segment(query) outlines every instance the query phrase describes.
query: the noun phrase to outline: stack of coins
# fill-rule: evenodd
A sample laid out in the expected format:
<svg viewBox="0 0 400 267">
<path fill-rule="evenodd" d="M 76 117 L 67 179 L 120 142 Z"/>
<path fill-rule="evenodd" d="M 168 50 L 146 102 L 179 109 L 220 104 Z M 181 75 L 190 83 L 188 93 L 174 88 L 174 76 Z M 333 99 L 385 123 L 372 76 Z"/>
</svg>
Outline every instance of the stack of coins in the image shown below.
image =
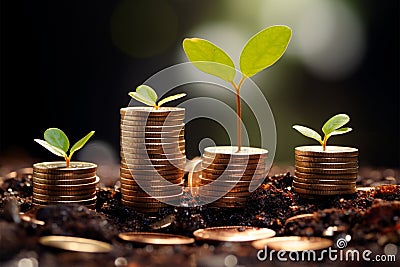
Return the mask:
<svg viewBox="0 0 400 267">
<path fill-rule="evenodd" d="M 70 162 L 70 167 L 66 169 L 66 162 L 44 162 L 33 164 L 33 173 L 32 177 L 33 183 L 33 203 L 37 205 L 62 204 L 69 204 L 73 203 L 85 205 L 90 208 L 94 208 L 96 201 L 96 189 L 99 182 L 99 178 L 96 174 L 97 169 L 97 165 L 93 163 L 83 162 Z"/>
<path fill-rule="evenodd" d="M 240 207 L 244 205 L 250 195 L 249 188 L 252 179 L 261 180 L 265 179 L 267 174 L 266 169 L 266 162 L 268 151 L 260 148 L 242 147 L 240 152 L 237 152 L 237 147 L 233 146 L 218 146 L 214 147 L 209 147 L 205 148 L 202 158 L 202 167 L 199 191 L 200 200 L 212 206 L 219 207 Z"/>
<path fill-rule="evenodd" d="M 293 183 L 293 191 L 298 193 L 302 196 L 310 198 L 316 198 L 326 196 L 345 194 L 352 194 L 356 192 L 356 182 L 358 174 L 358 149 L 349 147 L 333 146 L 327 146 L 325 151 L 322 150 L 322 146 L 303 146 L 295 148 L 295 175 Z"/>
<path fill-rule="evenodd" d="M 128 107 L 120 109 L 121 117 L 121 152 L 120 181 L 121 185 L 122 201 L 124 205 L 133 207 L 137 210 L 144 212 L 155 212 L 160 208 L 168 206 L 168 203 L 179 203 L 183 193 L 182 188 L 186 160 L 185 151 L 184 128 L 184 108 L 168 107 L 164 107 L 157 110 L 151 107 Z"/>
</svg>

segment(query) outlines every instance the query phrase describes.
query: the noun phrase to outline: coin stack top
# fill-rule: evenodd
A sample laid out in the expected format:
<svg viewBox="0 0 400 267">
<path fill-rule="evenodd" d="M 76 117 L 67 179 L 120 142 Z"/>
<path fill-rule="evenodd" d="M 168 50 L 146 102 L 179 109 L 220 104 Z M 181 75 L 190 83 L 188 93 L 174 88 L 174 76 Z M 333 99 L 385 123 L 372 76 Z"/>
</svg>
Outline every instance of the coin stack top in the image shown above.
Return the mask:
<svg viewBox="0 0 400 267">
<path fill-rule="evenodd" d="M 128 107 L 120 109 L 121 118 L 120 151 L 121 160 L 120 173 L 120 177 L 122 200 L 123 205 L 134 207 L 137 210 L 144 212 L 157 212 L 160 208 L 168 206 L 165 202 L 179 202 L 181 197 L 185 163 L 186 163 L 184 132 L 184 119 L 185 109 L 173 107 L 162 107 L 157 110 L 152 107 Z"/>
<path fill-rule="evenodd" d="M 352 194 L 356 192 L 356 183 L 358 172 L 358 149 L 350 147 L 332 146 L 327 146 L 325 151 L 321 146 L 302 146 L 295 148 L 295 173 L 293 183 L 293 191 L 298 193 L 302 196 L 308 198 L 317 198 L 327 196 L 331 196 L 343 194 Z"/>
<path fill-rule="evenodd" d="M 97 164 L 86 162 L 70 162 L 70 167 L 66 168 L 66 163 L 62 161 L 58 161 L 54 162 L 41 162 L 33 165 L 33 173 L 32 177 L 33 185 L 33 203 L 37 205 L 62 204 L 68 204 L 73 203 L 85 205 L 90 208 L 94 208 L 97 197 L 96 196 L 96 189 L 99 182 L 99 178 L 96 174 L 97 168 Z"/>
<path fill-rule="evenodd" d="M 202 201 L 216 207 L 240 207 L 244 205 L 250 195 L 249 188 L 252 179 L 256 179 L 260 180 L 265 178 L 266 174 L 266 162 L 268 151 L 260 148 L 246 147 L 242 147 L 241 151 L 237 152 L 237 147 L 233 146 L 217 146 L 215 147 L 206 147 L 202 156 L 201 171 L 198 193 Z"/>
</svg>

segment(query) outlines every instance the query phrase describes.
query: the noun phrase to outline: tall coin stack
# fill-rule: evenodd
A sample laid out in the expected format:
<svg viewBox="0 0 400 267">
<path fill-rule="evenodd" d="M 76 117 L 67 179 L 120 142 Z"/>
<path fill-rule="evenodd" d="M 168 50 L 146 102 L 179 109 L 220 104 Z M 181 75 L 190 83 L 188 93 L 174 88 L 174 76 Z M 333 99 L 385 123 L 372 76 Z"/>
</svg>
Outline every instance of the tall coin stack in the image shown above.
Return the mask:
<svg viewBox="0 0 400 267">
<path fill-rule="evenodd" d="M 358 149 L 349 147 L 333 146 L 327 146 L 325 151 L 322 150 L 322 146 L 302 146 L 295 148 L 295 175 L 293 183 L 293 191 L 299 193 L 302 197 L 314 198 L 344 194 L 352 194 L 356 192 L 356 183 L 358 172 Z"/>
<path fill-rule="evenodd" d="M 41 162 L 33 165 L 33 174 L 32 178 L 33 182 L 33 203 L 37 205 L 62 204 L 69 204 L 74 203 L 84 205 L 90 208 L 94 208 L 96 201 L 96 189 L 99 182 L 99 178 L 96 174 L 97 169 L 97 165 L 93 163 L 83 162 L 70 162 L 70 167 L 66 169 L 66 161 L 60 162 L 56 161 L 54 162 Z"/>
<path fill-rule="evenodd" d="M 252 179 L 263 180 L 266 176 L 266 162 L 268 151 L 260 148 L 242 147 L 240 152 L 236 152 L 238 147 L 232 146 L 218 146 L 214 147 L 209 147 L 205 148 L 202 158 L 202 167 L 199 191 L 200 200 L 212 206 L 219 207 L 240 207 L 244 205 L 250 195 L 249 186 Z"/>
<path fill-rule="evenodd" d="M 129 107 L 120 109 L 121 119 L 121 124 L 120 128 L 121 132 L 120 139 L 121 155 L 120 178 L 122 198 L 122 204 L 133 207 L 137 210 L 144 212 L 155 212 L 160 208 L 168 206 L 168 203 L 179 203 L 183 193 L 182 189 L 184 172 L 186 162 L 184 132 L 184 121 L 185 109 L 174 107 L 162 107 L 157 110 L 152 107 Z"/>
</svg>

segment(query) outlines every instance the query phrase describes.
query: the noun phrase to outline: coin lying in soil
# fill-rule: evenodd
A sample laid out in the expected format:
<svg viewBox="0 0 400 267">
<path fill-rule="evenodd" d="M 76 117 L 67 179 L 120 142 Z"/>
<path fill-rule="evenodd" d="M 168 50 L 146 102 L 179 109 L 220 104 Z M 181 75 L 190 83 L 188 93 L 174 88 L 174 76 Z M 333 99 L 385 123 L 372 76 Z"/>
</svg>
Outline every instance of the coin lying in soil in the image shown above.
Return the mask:
<svg viewBox="0 0 400 267">
<path fill-rule="evenodd" d="M 95 240 L 77 237 L 67 236 L 44 236 L 39 238 L 39 243 L 43 245 L 57 248 L 67 250 L 80 252 L 95 253 L 106 253 L 112 251 L 112 246 L 111 244 Z"/>
<path fill-rule="evenodd" d="M 192 233 L 196 239 L 203 240 L 217 241 L 228 242 L 245 242 L 274 237 L 276 233 L 274 230 L 267 228 L 263 228 L 248 226 L 223 226 L 221 227 L 211 227 L 197 230 Z"/>
<path fill-rule="evenodd" d="M 190 244 L 195 242 L 194 238 L 179 235 L 167 234 L 163 233 L 143 232 L 126 232 L 124 233 L 119 233 L 118 236 L 121 239 L 125 241 L 148 244 L 159 245 L 175 245 Z"/>
<path fill-rule="evenodd" d="M 280 237 L 275 237 L 267 239 L 259 240 L 252 242 L 252 246 L 257 249 L 265 249 L 265 247 L 277 251 L 283 250 L 286 251 L 296 251 L 315 250 L 313 251 L 324 249 L 329 247 L 333 245 L 333 241 L 329 239 L 325 238 L 315 237 L 310 237 L 288 236 L 284 236 Z"/>
</svg>

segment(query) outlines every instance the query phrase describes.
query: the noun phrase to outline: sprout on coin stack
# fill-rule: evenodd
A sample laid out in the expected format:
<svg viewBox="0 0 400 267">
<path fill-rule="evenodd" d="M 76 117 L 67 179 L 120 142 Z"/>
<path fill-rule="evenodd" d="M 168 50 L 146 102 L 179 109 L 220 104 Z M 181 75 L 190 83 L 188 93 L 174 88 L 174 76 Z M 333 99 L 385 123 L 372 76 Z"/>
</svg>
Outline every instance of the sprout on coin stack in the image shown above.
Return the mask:
<svg viewBox="0 0 400 267">
<path fill-rule="evenodd" d="M 251 37 L 245 45 L 240 56 L 240 69 L 241 77 L 238 83 L 235 82 L 236 68 L 230 56 L 223 50 L 208 40 L 196 38 L 186 38 L 183 42 L 183 48 L 188 58 L 199 70 L 220 78 L 229 83 L 235 91 L 236 97 L 238 146 L 223 146 L 207 147 L 203 154 L 202 173 L 200 177 L 200 187 L 198 191 L 201 199 L 213 206 L 228 207 L 241 207 L 250 195 L 249 188 L 251 181 L 261 181 L 267 176 L 267 159 L 268 150 L 254 147 L 242 147 L 241 126 L 242 120 L 240 91 L 246 79 L 271 66 L 280 59 L 286 50 L 290 40 L 292 31 L 289 27 L 282 25 L 276 25 L 266 28 Z"/>
<path fill-rule="evenodd" d="M 167 97 L 157 102 L 158 95 L 149 85 L 139 85 L 134 92 L 128 94 L 133 98 L 149 107 L 126 107 L 120 109 L 121 121 L 120 132 L 121 161 L 120 172 L 120 178 L 122 198 L 122 203 L 143 212 L 155 212 L 159 209 L 175 203 L 179 204 L 182 193 L 182 188 L 185 164 L 186 162 L 184 132 L 184 121 L 185 109 L 176 107 L 161 107 L 166 103 L 184 97 L 184 93 Z"/>
<path fill-rule="evenodd" d="M 300 146 L 295 148 L 295 177 L 293 183 L 293 191 L 299 193 L 302 197 L 314 198 L 344 194 L 352 194 L 356 192 L 356 183 L 358 172 L 358 149 L 352 147 L 334 146 L 327 146 L 327 141 L 331 136 L 345 134 L 353 129 L 346 127 L 342 127 L 350 121 L 350 117 L 345 114 L 337 114 L 326 121 L 322 128 L 324 135 L 324 139 L 315 131 L 305 126 L 295 125 L 292 127 L 307 137 L 317 140 L 322 145 L 316 146 Z"/>
<path fill-rule="evenodd" d="M 100 179 L 96 174 L 97 168 L 97 164 L 89 162 L 85 162 L 71 161 L 72 155 L 84 146 L 94 133 L 94 131 L 92 131 L 78 141 L 70 148 L 70 143 L 68 138 L 64 132 L 57 128 L 49 128 L 44 133 L 44 140 L 38 139 L 33 140 L 38 143 L 56 155 L 64 158 L 64 161 L 41 162 L 33 164 L 33 203 L 37 205 L 60 204 L 76 203 L 88 206 L 90 208 L 94 208 L 96 200 L 96 188 Z M 69 149 L 69 156 L 67 153 Z"/>
</svg>

